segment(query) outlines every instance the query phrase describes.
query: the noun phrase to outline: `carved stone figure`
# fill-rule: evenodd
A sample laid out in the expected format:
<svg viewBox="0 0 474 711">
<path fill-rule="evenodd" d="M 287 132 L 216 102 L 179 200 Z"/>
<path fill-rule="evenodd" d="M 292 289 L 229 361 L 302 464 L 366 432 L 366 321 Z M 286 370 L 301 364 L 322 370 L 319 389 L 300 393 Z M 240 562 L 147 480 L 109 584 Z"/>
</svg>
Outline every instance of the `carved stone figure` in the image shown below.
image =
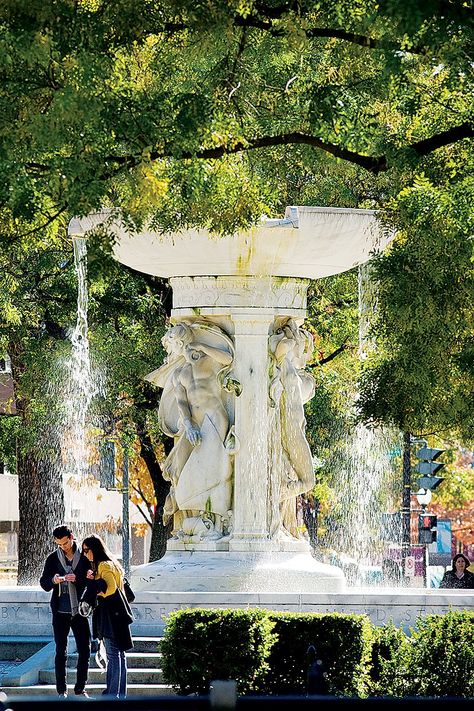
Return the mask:
<svg viewBox="0 0 474 711">
<path fill-rule="evenodd" d="M 197 538 L 218 538 L 228 531 L 232 502 L 232 456 L 235 446 L 234 429 L 230 419 L 229 391 L 238 391 L 238 383 L 229 377 L 234 358 L 234 346 L 229 336 L 217 326 L 200 321 L 192 324 L 182 322 L 171 327 L 162 340 L 168 354 L 166 363 L 146 378 L 163 389 L 159 410 L 160 423 L 164 432 L 175 439 L 175 445 L 164 463 L 163 474 L 172 484 L 165 506 L 164 521 L 174 515 L 174 532 L 177 537 L 194 542 Z"/>
<path fill-rule="evenodd" d="M 298 326 L 293 318 L 281 317 L 275 320 L 269 336 L 270 368 L 270 412 L 273 412 L 270 430 L 270 463 L 273 494 L 273 533 L 282 524 L 285 533 L 297 536 L 296 513 L 296 496 L 312 489 L 315 480 L 312 456 L 305 434 L 306 422 L 304 412 L 304 404 L 314 396 L 315 384 L 314 377 L 303 369 L 312 354 L 313 342 L 311 334 Z"/>
</svg>

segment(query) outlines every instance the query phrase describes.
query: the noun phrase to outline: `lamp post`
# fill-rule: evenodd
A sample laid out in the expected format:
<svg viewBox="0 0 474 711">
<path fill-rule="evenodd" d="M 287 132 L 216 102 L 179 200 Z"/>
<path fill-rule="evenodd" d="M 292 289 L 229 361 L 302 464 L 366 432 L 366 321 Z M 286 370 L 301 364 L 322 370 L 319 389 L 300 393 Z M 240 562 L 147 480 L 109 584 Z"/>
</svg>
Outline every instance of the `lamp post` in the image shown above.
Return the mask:
<svg viewBox="0 0 474 711">
<path fill-rule="evenodd" d="M 123 446 L 123 471 L 122 494 L 122 560 L 126 577 L 130 577 L 130 535 L 129 512 L 129 462 L 128 453 L 125 443 Z"/>
<path fill-rule="evenodd" d="M 420 488 L 417 493 L 416 496 L 417 501 L 421 508 L 422 516 L 424 516 L 427 507 L 430 503 L 432 499 L 432 493 L 430 489 Z M 427 558 L 428 554 L 427 547 L 428 542 L 425 537 L 421 541 L 423 548 L 423 585 L 425 589 L 427 586 L 427 576 L 428 562 Z M 431 543 L 431 529 L 430 532 L 430 541 Z"/>
</svg>

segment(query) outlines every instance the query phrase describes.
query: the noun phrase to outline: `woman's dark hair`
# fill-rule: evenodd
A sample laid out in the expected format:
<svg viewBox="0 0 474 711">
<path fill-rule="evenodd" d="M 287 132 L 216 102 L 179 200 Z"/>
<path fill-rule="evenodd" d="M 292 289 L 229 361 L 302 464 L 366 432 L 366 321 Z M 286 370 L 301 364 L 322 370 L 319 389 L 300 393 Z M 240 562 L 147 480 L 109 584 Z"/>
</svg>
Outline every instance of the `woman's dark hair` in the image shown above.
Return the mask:
<svg viewBox="0 0 474 711">
<path fill-rule="evenodd" d="M 454 573 L 456 569 L 456 561 L 461 558 L 465 561 L 466 570 L 470 565 L 470 560 L 464 554 L 460 553 L 459 553 L 454 556 L 454 557 L 452 561 L 452 568 Z"/>
<path fill-rule="evenodd" d="M 82 548 L 87 547 L 92 553 L 94 565 L 97 567 L 100 562 L 107 561 L 111 561 L 117 565 L 121 570 L 121 566 L 108 549 L 101 537 L 94 534 L 92 534 L 85 538 L 82 543 Z"/>
</svg>

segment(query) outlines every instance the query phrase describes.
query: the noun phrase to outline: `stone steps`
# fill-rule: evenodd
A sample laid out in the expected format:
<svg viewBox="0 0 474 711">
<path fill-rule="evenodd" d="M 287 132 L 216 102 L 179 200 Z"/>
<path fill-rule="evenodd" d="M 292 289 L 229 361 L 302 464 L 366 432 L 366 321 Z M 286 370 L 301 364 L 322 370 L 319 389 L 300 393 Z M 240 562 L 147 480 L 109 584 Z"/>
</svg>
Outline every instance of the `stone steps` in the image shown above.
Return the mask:
<svg viewBox="0 0 474 711">
<path fill-rule="evenodd" d="M 159 684 L 163 683 L 162 674 L 162 670 L 156 667 L 148 668 L 134 668 L 128 665 L 127 659 L 127 681 L 133 684 Z M 92 684 L 98 684 L 105 683 L 105 671 L 98 668 L 89 668 L 88 683 Z M 41 670 L 39 676 L 39 684 L 55 684 L 55 674 L 54 669 L 48 669 L 46 670 Z M 76 676 L 76 672 L 75 668 L 67 668 L 66 680 L 68 684 L 74 684 Z"/>
<path fill-rule="evenodd" d="M 151 652 L 143 653 L 134 651 L 126 654 L 128 668 L 160 668 L 162 657 L 161 653 L 157 652 Z M 77 666 L 77 653 L 68 654 L 67 668 L 74 670 Z M 90 656 L 89 668 L 91 671 L 98 668 L 94 652 Z"/>
<path fill-rule="evenodd" d="M 6 694 L 7 698 L 22 696 L 26 697 L 49 696 L 56 697 L 56 689 L 54 684 L 38 684 L 38 685 L 19 687 L 2 687 L 2 691 Z M 164 684 L 149 684 L 145 685 L 139 684 L 127 684 L 127 697 L 160 696 L 174 696 L 175 694 L 172 688 Z M 87 688 L 87 692 L 91 698 L 95 698 L 100 697 L 105 688 L 105 684 L 88 684 Z M 75 699 L 73 685 L 68 685 L 68 696 Z"/>
<path fill-rule="evenodd" d="M 162 656 L 159 650 L 161 638 L 157 637 L 135 637 L 134 642 L 134 651 L 127 653 L 127 678 L 128 696 L 167 696 L 174 695 L 173 688 L 164 683 L 161 667 Z M 49 667 L 38 669 L 38 683 L 33 685 L 12 686 L 2 687 L 2 691 L 8 696 L 33 696 L 56 695 L 54 668 Z M 92 697 L 100 696 L 105 688 L 105 672 L 97 666 L 94 652 L 91 656 L 87 690 L 88 694 Z M 68 653 L 67 675 L 68 695 L 74 698 L 74 687 L 77 659 L 77 652 Z M 75 648 L 74 639 L 70 638 L 70 648 Z"/>
</svg>

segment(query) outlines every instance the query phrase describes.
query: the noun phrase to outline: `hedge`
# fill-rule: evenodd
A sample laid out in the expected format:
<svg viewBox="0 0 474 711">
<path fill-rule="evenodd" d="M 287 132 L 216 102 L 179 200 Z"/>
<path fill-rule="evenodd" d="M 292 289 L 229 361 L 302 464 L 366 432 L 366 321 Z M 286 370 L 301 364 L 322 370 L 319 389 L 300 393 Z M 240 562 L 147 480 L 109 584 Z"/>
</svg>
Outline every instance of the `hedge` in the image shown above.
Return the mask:
<svg viewBox="0 0 474 711">
<path fill-rule="evenodd" d="M 163 656 L 163 675 L 166 681 L 172 684 L 180 694 L 208 694 L 211 680 L 235 680 L 240 694 L 248 693 L 259 686 L 260 680 L 267 671 L 271 647 L 276 639 L 272 632 L 274 624 L 265 610 L 256 609 L 250 610 L 187 609 L 171 613 L 168 618 L 164 638 L 161 644 L 161 649 Z"/>
<path fill-rule="evenodd" d="M 265 677 L 265 694 L 305 694 L 307 682 L 307 651 L 310 644 L 317 649 L 317 655 L 322 661 L 328 684 L 328 690 L 330 695 L 366 696 L 370 678 L 369 673 L 372 644 L 373 628 L 368 618 L 364 615 L 335 613 L 331 614 L 291 613 L 270 613 L 270 618 L 275 621 L 274 631 L 277 639 L 272 648 L 269 663 L 269 670 Z"/>
<path fill-rule="evenodd" d="M 207 693 L 212 679 L 235 679 L 240 693 L 289 694 L 306 692 L 308 663 L 307 654 L 309 645 L 314 645 L 327 675 L 329 694 L 366 696 L 369 684 L 369 667 L 372 644 L 372 627 L 368 618 L 362 615 L 276 613 L 263 610 L 219 610 L 193 609 L 175 612 L 170 614 L 162 643 L 164 679 L 182 693 Z"/>
<path fill-rule="evenodd" d="M 365 615 L 345 614 L 278 613 L 259 609 L 238 610 L 190 609 L 170 614 L 162 644 L 164 678 L 182 694 L 206 694 L 213 679 L 235 679 L 239 694 L 295 695 L 307 693 L 308 647 L 312 644 L 323 663 L 328 693 L 335 696 L 450 697 L 474 697 L 474 613 L 466 611 L 420 617 L 410 637 L 391 623 L 382 627 L 374 627 Z"/>
</svg>

